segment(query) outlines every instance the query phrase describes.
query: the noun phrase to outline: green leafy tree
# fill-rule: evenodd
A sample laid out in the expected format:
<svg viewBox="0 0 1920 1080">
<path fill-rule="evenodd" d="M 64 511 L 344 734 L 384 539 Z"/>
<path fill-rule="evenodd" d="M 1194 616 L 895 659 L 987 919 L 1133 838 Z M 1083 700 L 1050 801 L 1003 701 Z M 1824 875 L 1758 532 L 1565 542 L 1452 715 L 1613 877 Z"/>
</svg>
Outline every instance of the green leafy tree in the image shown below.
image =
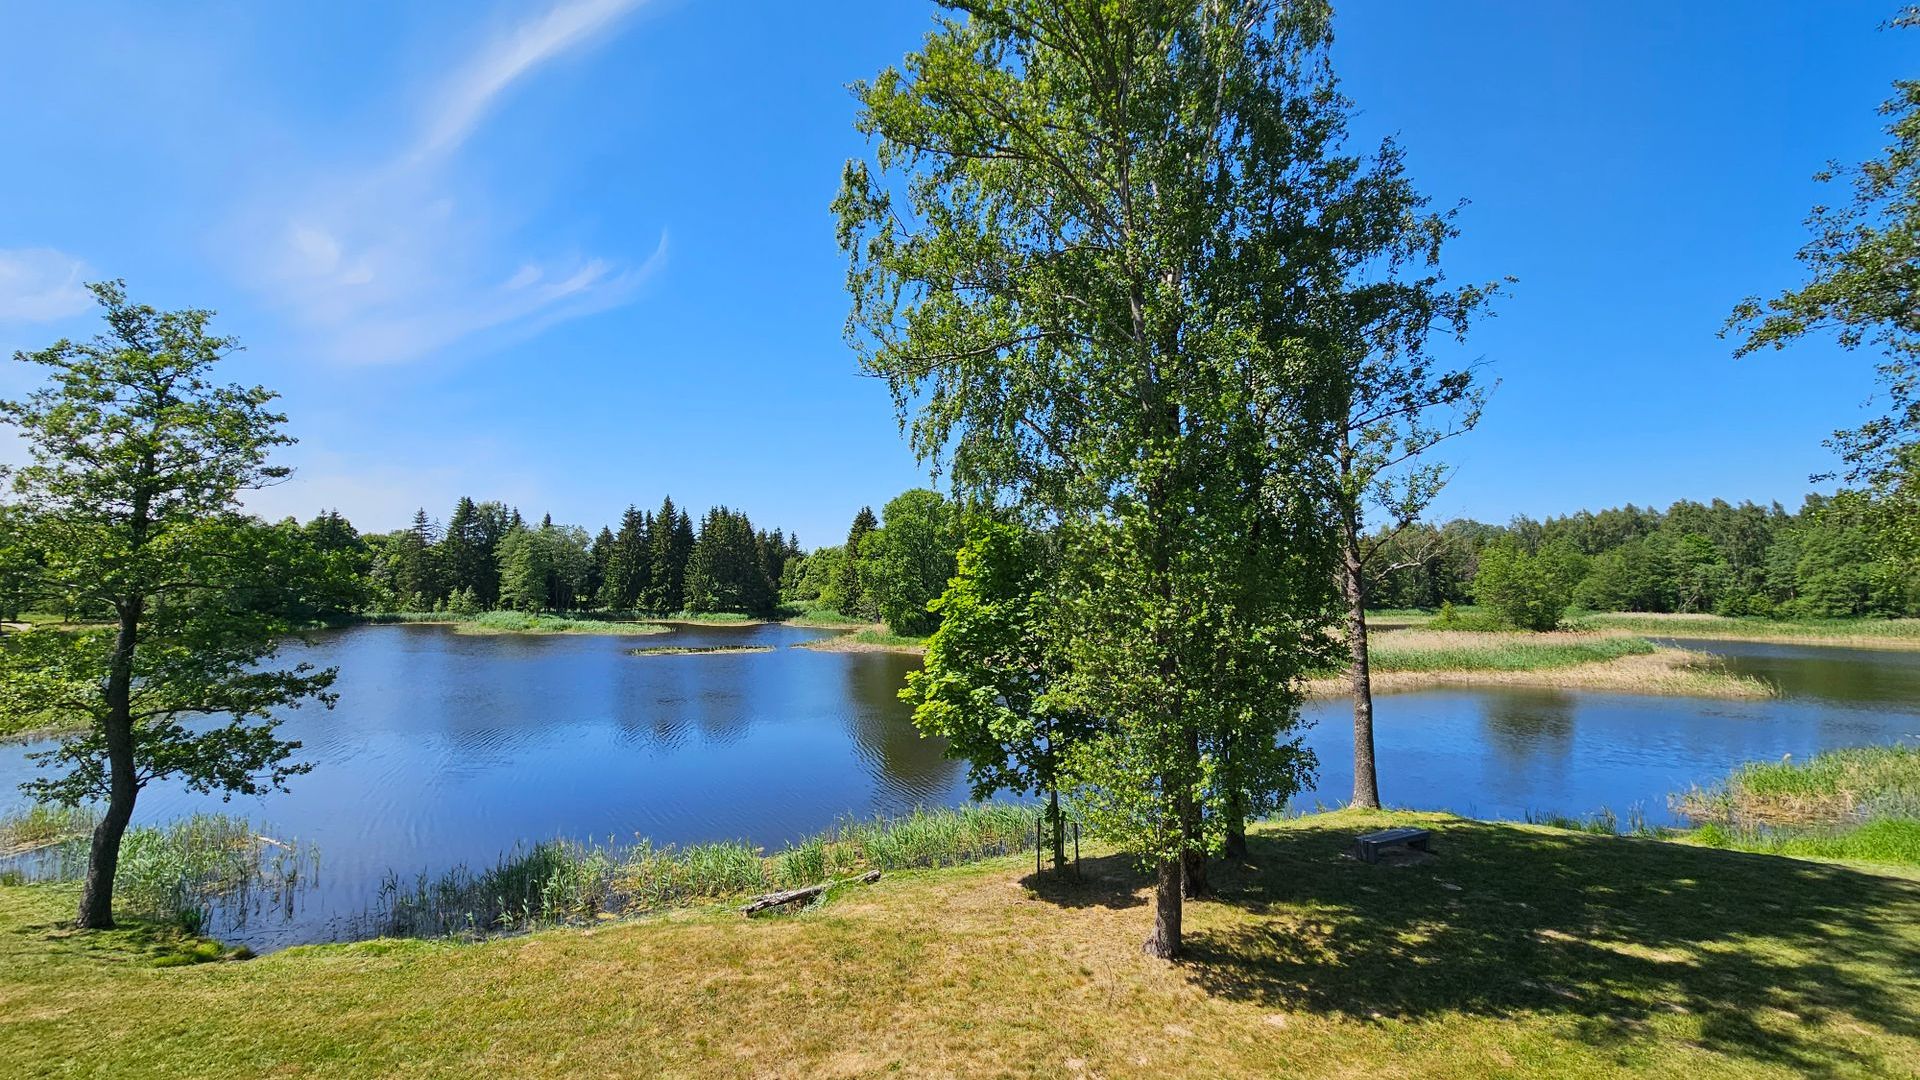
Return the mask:
<svg viewBox="0 0 1920 1080">
<path fill-rule="evenodd" d="M 209 332 L 209 311 L 163 311 L 130 303 L 118 281 L 92 286 L 108 330 L 88 343 L 65 341 L 15 358 L 47 370 L 50 382 L 25 399 L 0 404 L 0 415 L 25 438 L 31 461 L 12 477 L 15 506 L 44 562 L 34 585 L 60 602 L 111 611 L 111 629 L 11 635 L 0 655 L 0 709 L 82 723 L 85 730 L 36 758 L 47 774 L 24 785 L 29 794 L 71 805 L 100 799 L 105 805 L 91 843 L 77 922 L 87 930 L 113 927 L 113 892 L 121 841 L 142 788 L 173 777 L 197 791 L 251 794 L 280 787 L 309 766 L 290 760 L 300 744 L 277 737 L 278 710 L 314 700 L 330 707 L 333 671 L 273 664 L 291 628 L 284 611 L 326 565 L 292 527 L 272 527 L 237 513 L 239 494 L 279 481 L 289 470 L 269 463 L 271 451 L 290 442 L 267 389 L 212 383 L 212 371 L 238 344 Z"/>
<path fill-rule="evenodd" d="M 1885 393 L 1884 412 L 1857 427 L 1836 432 L 1828 444 L 1842 457 L 1846 481 L 1868 488 L 1884 506 L 1876 526 L 1886 553 L 1912 567 L 1920 562 L 1920 505 L 1920 342 L 1920 78 L 1895 79 L 1892 95 L 1880 105 L 1888 141 L 1880 157 L 1849 169 L 1833 164 L 1815 175 L 1818 182 L 1847 185 L 1849 197 L 1816 207 L 1807 222 L 1811 237 L 1797 255 L 1810 276 L 1804 284 L 1765 301 L 1753 296 L 1736 306 L 1723 333 L 1738 337 L 1737 358 L 1765 348 L 1780 349 L 1810 334 L 1832 334 L 1845 350 L 1868 349 L 1879 353 L 1878 374 Z M 1920 26 L 1920 8 L 1907 7 L 1887 25 L 1895 30 Z"/>
<path fill-rule="evenodd" d="M 1502 622 L 1522 630 L 1545 631 L 1558 628 L 1572 599 L 1575 586 L 1588 572 L 1582 556 L 1568 548 L 1551 548 L 1531 553 L 1512 539 L 1502 538 L 1482 550 L 1474 582 L 1475 600 L 1491 609 Z"/>
<path fill-rule="evenodd" d="M 1055 523 L 1062 550 L 1059 645 L 1069 677 L 1061 702 L 1104 721 L 1099 735 L 1066 757 L 1076 803 L 1091 826 L 1155 869 L 1155 927 L 1146 949 L 1165 958 L 1180 952 L 1182 895 L 1204 884 L 1205 854 L 1219 849 L 1232 822 L 1273 805 L 1296 787 L 1308 761 L 1294 737 L 1302 672 L 1321 655 L 1335 569 L 1330 534 L 1304 478 L 1327 449 L 1316 423 L 1334 410 L 1324 388 L 1337 383 L 1310 328 L 1269 317 L 1247 290 L 1287 257 L 1297 289 L 1319 287 L 1345 263 L 1341 230 L 1302 230 L 1319 213 L 1310 179 L 1328 163 L 1319 140 L 1340 109 L 1326 65 L 1323 9 L 1269 0 L 1139 5 L 1097 0 L 956 0 L 920 50 L 859 88 L 859 128 L 875 142 L 873 160 L 848 164 L 837 205 L 853 303 L 848 335 L 868 370 L 888 380 L 918 453 L 949 466 L 956 494 Z"/>
<path fill-rule="evenodd" d="M 927 606 L 944 591 L 956 567 L 956 550 L 962 541 L 956 508 L 935 491 L 915 488 L 896 497 L 884 506 L 882 527 L 863 538 L 859 571 L 862 593 L 871 607 L 895 634 L 920 636 L 931 633 L 939 621 Z"/>
<path fill-rule="evenodd" d="M 573 610 L 585 601 L 592 565 L 589 536 L 584 529 L 554 525 L 548 517 L 539 527 L 512 529 L 500 545 L 501 607 L 528 612 Z"/>
<path fill-rule="evenodd" d="M 957 568 L 944 592 L 932 602 L 939 616 L 921 670 L 911 673 L 901 698 L 915 706 L 914 721 L 921 733 L 948 741 L 948 755 L 968 761 L 972 795 L 979 800 L 1005 790 L 1045 795 L 1056 867 L 1065 862 L 1065 816 L 1059 795 L 1066 751 L 1090 737 L 1096 728 L 1091 718 L 1065 705 L 1059 691 L 1065 683 L 1057 636 L 1047 624 L 1054 563 L 1041 538 L 1012 524 L 981 522 L 957 555 Z"/>
<path fill-rule="evenodd" d="M 761 542 L 747 516 L 723 506 L 714 508 L 703 518 L 688 564 L 685 589 L 687 610 L 700 613 L 721 612 L 767 614 L 774 607 L 774 587 L 768 576 Z"/>
</svg>

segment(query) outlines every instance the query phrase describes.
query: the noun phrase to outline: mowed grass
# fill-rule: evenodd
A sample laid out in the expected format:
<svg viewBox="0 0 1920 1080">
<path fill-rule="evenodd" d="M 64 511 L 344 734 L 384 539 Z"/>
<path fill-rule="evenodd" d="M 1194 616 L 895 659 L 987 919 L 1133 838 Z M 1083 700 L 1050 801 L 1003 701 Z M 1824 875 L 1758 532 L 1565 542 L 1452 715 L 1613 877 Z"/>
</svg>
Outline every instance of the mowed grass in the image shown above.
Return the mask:
<svg viewBox="0 0 1920 1080">
<path fill-rule="evenodd" d="M 1122 859 L 1090 855 L 1084 881 L 1034 874 L 1025 857 L 889 876 L 795 916 L 754 919 L 712 910 L 464 945 L 393 941 L 295 949 L 251 961 L 159 969 L 150 943 L 66 933 L 72 887 L 0 887 L 0 1076 L 530 1076 L 1673 1077 L 1895 1077 L 1920 1075 L 1920 884 L 1908 877 L 1696 846 L 1425 815 L 1340 812 L 1256 829 L 1249 864 L 1215 869 L 1218 898 L 1187 905 L 1188 960 L 1171 966 L 1140 955 L 1151 918 L 1146 882 Z M 1435 858 L 1408 866 L 1368 866 L 1344 856 L 1353 834 L 1392 823 L 1435 828 Z"/>
</svg>

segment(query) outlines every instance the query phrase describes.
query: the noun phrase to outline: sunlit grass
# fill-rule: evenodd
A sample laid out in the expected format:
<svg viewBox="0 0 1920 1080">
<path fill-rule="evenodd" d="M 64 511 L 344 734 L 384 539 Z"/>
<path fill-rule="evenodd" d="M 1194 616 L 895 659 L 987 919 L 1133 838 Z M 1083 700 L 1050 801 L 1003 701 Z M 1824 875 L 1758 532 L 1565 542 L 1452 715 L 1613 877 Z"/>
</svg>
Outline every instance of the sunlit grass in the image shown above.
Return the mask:
<svg viewBox="0 0 1920 1080">
<path fill-rule="evenodd" d="M 1686 845 L 1427 815 L 1343 812 L 1255 827 L 1247 861 L 1216 865 L 1214 898 L 1186 905 L 1187 959 L 1173 966 L 1140 954 L 1152 917 L 1149 882 L 1126 859 L 1089 849 L 1084 878 L 1034 874 L 1029 855 L 886 877 L 793 917 L 749 921 L 727 906 L 460 945 L 396 940 L 298 948 L 249 961 L 158 971 L 134 941 L 59 931 L 75 900 L 72 886 L 0 888 L 0 1075 L 388 1077 L 397 1075 L 880 1076 L 1322 1077 L 1386 1075 L 1441 1078 L 1912 1076 L 1919 1061 L 1920 884 L 1903 875 Z M 1406 866 L 1370 866 L 1347 856 L 1354 834 L 1408 823 L 1435 830 L 1433 858 Z"/>
</svg>

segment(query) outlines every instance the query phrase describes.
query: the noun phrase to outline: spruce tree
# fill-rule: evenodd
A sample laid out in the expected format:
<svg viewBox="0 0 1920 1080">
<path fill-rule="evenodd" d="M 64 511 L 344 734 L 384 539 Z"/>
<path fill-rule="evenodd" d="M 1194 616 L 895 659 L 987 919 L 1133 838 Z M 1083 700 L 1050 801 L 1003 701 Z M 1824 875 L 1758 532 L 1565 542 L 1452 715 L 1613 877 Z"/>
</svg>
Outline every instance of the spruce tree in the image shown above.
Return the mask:
<svg viewBox="0 0 1920 1080">
<path fill-rule="evenodd" d="M 869 617 L 873 614 L 864 598 L 859 564 L 862 542 L 879 527 L 879 522 L 870 506 L 863 506 L 853 520 L 844 550 L 845 555 L 836 580 L 835 599 L 841 613 L 851 617 Z"/>
</svg>

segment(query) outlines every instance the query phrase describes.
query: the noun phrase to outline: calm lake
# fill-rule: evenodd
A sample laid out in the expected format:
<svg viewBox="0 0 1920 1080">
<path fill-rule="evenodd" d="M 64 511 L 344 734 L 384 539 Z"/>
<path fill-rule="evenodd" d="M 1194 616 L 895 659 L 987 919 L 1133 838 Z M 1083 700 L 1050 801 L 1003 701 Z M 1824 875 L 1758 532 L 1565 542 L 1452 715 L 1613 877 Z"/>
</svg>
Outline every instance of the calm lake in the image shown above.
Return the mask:
<svg viewBox="0 0 1920 1080">
<path fill-rule="evenodd" d="M 899 814 L 917 805 L 951 805 L 968 798 L 963 767 L 915 732 L 896 693 L 918 658 L 880 653 L 834 653 L 792 648 L 821 632 L 783 626 L 688 628 L 656 637 L 465 635 L 434 626 L 369 626 L 321 634 L 289 656 L 340 668 L 338 708 L 295 710 L 283 729 L 316 767 L 284 793 L 226 804 L 159 785 L 142 794 L 136 823 L 214 809 L 245 814 L 273 835 L 318 848 L 322 872 L 292 924 L 257 921 L 224 937 L 267 947 L 335 936 L 345 919 L 366 910 L 390 870 L 405 879 L 460 863 L 488 867 L 513 846 L 558 837 L 667 844 L 741 838 L 774 850 L 845 815 Z M 1780 699 L 1748 702 L 1517 689 L 1443 690 L 1382 696 L 1376 706 L 1383 799 L 1393 805 L 1503 818 L 1550 812 L 1584 815 L 1603 808 L 1669 823 L 1668 795 L 1714 779 L 1742 761 L 1920 738 L 1920 653 L 1720 642 L 1681 642 L 1725 656 L 1732 667 L 1776 684 Z M 1298 810 L 1343 803 L 1350 792 L 1350 709 L 1336 700 L 1310 706 L 1308 743 L 1321 759 L 1319 783 L 1295 801 Z M 0 746 L 0 809 L 21 803 L 16 784 L 31 773 L 27 745 Z M 629 649 L 662 645 L 772 645 L 771 653 L 633 657 Z"/>
</svg>

